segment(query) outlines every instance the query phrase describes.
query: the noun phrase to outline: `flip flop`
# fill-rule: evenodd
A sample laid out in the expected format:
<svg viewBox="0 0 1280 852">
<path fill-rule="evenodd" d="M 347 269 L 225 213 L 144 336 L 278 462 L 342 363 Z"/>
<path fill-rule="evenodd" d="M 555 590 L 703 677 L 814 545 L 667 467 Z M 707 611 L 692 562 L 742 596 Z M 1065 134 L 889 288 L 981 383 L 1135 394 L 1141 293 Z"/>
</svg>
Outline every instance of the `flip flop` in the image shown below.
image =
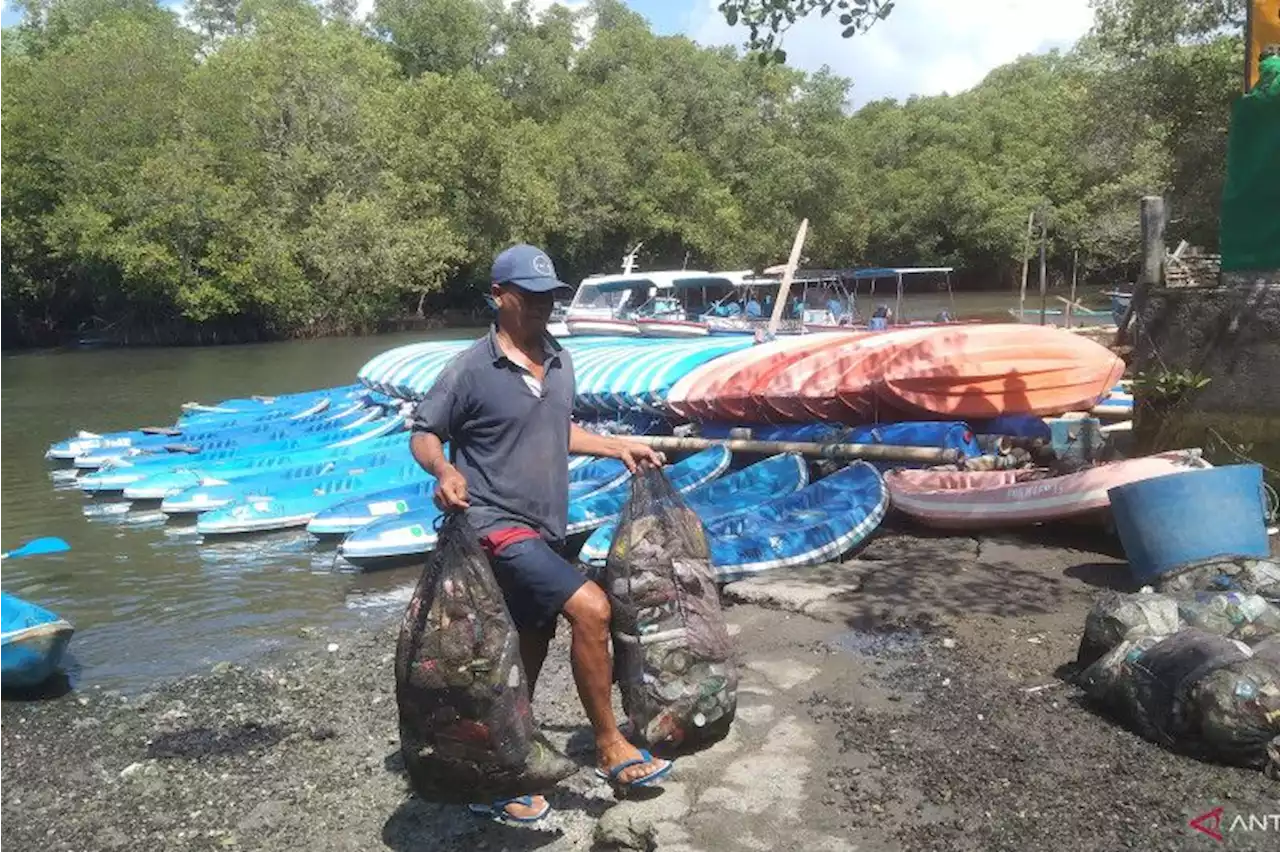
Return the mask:
<svg viewBox="0 0 1280 852">
<path fill-rule="evenodd" d="M 546 818 L 551 809 L 549 802 L 544 802 L 543 808 L 534 815 L 525 817 L 516 816 L 506 811 L 506 806 L 513 803 L 529 807 L 533 807 L 533 797 L 528 795 L 508 799 L 498 800 L 489 804 L 469 804 L 468 809 L 477 816 L 485 816 L 496 821 L 512 824 L 529 824 L 538 822 Z"/>
<path fill-rule="evenodd" d="M 652 754 L 644 749 L 639 749 L 640 757 L 622 762 L 613 767 L 607 772 L 599 768 L 595 770 L 598 777 L 602 778 L 618 789 L 628 789 L 649 786 L 669 774 L 673 766 L 673 762 L 664 760 L 658 761 L 661 765 L 656 769 L 647 774 L 626 782 L 620 780 L 621 773 L 630 767 L 647 764 L 654 761 Z"/>
</svg>

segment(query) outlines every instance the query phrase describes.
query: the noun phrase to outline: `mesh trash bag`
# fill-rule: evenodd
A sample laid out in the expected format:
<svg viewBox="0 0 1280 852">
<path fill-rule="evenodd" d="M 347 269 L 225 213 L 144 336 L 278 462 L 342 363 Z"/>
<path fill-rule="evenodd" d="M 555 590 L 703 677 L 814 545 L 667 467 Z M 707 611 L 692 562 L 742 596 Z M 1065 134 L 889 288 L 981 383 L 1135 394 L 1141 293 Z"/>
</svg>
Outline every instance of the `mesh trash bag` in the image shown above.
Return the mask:
<svg viewBox="0 0 1280 852">
<path fill-rule="evenodd" d="M 1192 689 L 1205 677 L 1223 667 L 1251 658 L 1251 651 L 1246 644 L 1192 628 L 1185 628 L 1170 636 L 1144 636 L 1125 640 L 1083 672 L 1078 681 L 1085 692 L 1147 738 L 1165 745 L 1190 750 L 1200 741 L 1201 720 Z"/>
<path fill-rule="evenodd" d="M 519 655 L 518 635 L 474 530 L 460 512 L 445 518 L 435 551 L 430 555 L 413 596 L 406 609 L 396 649 L 395 667 L 402 753 L 414 791 L 424 800 L 455 803 L 482 802 L 541 792 L 578 769 L 535 730 L 525 673 Z"/>
<path fill-rule="evenodd" d="M 633 478 L 630 499 L 624 508 L 603 571 L 603 581 L 611 602 L 616 678 L 620 688 L 623 706 L 637 737 L 651 748 L 701 745 L 725 736 L 736 712 L 737 668 L 719 599 L 704 530 L 698 516 L 688 508 L 660 469 L 647 469 Z"/>
<path fill-rule="evenodd" d="M 1106 592 L 1099 596 L 1086 618 L 1084 633 L 1078 650 L 1077 661 L 1082 666 L 1091 665 L 1125 639 L 1143 636 L 1160 636 L 1175 633 L 1180 627 L 1178 604 L 1173 598 L 1158 594 L 1142 593 L 1126 595 L 1114 592 Z"/>
<path fill-rule="evenodd" d="M 1191 689 L 1191 701 L 1199 721 L 1200 734 L 1206 751 L 1219 760 L 1241 766 L 1266 769 L 1272 759 L 1268 753 L 1268 745 L 1280 745 L 1280 669 L 1274 662 L 1256 656 L 1220 667 L 1197 681 Z"/>
<path fill-rule="evenodd" d="M 1206 593 L 1202 592 L 1178 602 L 1178 612 L 1187 625 L 1230 638 L 1250 642 L 1280 633 L 1280 609 L 1259 596 L 1234 592 Z"/>
<path fill-rule="evenodd" d="M 1156 591 L 1168 594 L 1178 594 L 1198 592 L 1235 591 L 1259 595 L 1273 602 L 1280 602 L 1280 561 L 1247 557 L 1237 557 L 1228 559 L 1216 559 L 1196 563 L 1162 576 L 1156 580 Z"/>
</svg>

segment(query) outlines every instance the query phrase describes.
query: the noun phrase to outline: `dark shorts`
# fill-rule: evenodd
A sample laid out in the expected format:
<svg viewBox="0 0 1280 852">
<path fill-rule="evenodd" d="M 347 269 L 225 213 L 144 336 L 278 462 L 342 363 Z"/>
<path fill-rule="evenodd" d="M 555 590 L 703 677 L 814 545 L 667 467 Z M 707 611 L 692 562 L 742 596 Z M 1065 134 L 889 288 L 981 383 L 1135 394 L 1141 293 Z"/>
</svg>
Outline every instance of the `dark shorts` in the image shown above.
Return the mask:
<svg viewBox="0 0 1280 852">
<path fill-rule="evenodd" d="M 586 577 L 541 537 L 513 542 L 489 560 L 495 577 L 504 594 L 509 611 L 518 630 L 522 632 L 547 632 L 554 633 L 558 616 L 571 596 L 587 582 Z"/>
</svg>

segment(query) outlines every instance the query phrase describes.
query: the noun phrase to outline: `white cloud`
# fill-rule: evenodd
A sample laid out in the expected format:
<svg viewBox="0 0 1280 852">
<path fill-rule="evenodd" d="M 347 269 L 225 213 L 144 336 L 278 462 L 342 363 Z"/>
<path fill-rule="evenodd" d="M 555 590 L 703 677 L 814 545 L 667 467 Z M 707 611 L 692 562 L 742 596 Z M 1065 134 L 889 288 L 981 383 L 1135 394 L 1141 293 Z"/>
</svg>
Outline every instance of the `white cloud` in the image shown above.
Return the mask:
<svg viewBox="0 0 1280 852">
<path fill-rule="evenodd" d="M 855 107 L 879 98 L 954 93 L 976 86 L 992 69 L 1023 55 L 1070 47 L 1088 30 L 1094 17 L 1088 0 L 988 0 L 899 0 L 888 18 L 875 24 L 870 31 L 843 40 L 836 16 L 803 18 L 784 35 L 783 45 L 788 55 L 788 64 L 812 72 L 827 64 L 833 72 L 853 80 L 852 102 Z M 717 0 L 696 0 L 697 6 L 690 14 L 686 31 L 694 40 L 707 45 L 739 45 L 744 41 L 745 29 L 729 27 L 716 8 Z"/>
</svg>

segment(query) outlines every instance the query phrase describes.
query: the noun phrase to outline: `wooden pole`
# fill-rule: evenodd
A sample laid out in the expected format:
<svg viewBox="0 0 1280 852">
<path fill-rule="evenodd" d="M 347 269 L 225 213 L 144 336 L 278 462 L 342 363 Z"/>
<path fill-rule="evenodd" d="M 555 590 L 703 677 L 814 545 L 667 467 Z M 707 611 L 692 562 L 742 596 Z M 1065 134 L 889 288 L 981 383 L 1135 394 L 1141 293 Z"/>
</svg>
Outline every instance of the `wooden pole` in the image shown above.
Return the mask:
<svg viewBox="0 0 1280 852">
<path fill-rule="evenodd" d="M 1122 344 L 1128 341 L 1128 328 L 1143 304 L 1149 291 L 1161 285 L 1163 281 L 1165 253 L 1165 206 L 1163 196 L 1143 196 L 1140 205 L 1140 214 L 1142 249 L 1142 264 L 1128 307 L 1117 331 L 1117 342 Z"/>
<path fill-rule="evenodd" d="M 800 260 L 801 252 L 807 235 L 808 221 L 806 217 L 800 223 L 787 264 L 785 268 L 777 297 L 768 327 L 768 335 L 771 337 L 775 335 L 788 299 L 790 286 Z"/>
<path fill-rule="evenodd" d="M 699 451 L 722 446 L 736 452 L 766 454 L 770 455 L 792 451 L 807 456 L 834 459 L 867 459 L 887 461 L 919 462 L 937 464 L 954 464 L 962 460 L 959 450 L 945 448 L 917 447 L 881 444 L 823 444 L 808 442 L 735 439 L 714 439 L 687 437 L 653 436 L 628 436 L 628 440 L 644 443 L 661 451 Z"/>
<path fill-rule="evenodd" d="M 1077 288 L 1078 249 L 1073 250 L 1072 267 L 1072 274 L 1070 287 L 1069 300 L 1066 313 L 1066 327 L 1070 328 L 1072 324 L 1072 310 L 1076 302 Z"/>
<path fill-rule="evenodd" d="M 1039 287 L 1041 300 L 1040 319 L 1040 325 L 1046 325 L 1047 304 L 1046 273 L 1046 251 L 1047 231 L 1045 217 L 1042 217 L 1040 225 L 1041 229 L 1039 256 Z"/>
<path fill-rule="evenodd" d="M 1024 321 L 1025 305 L 1031 242 L 1035 215 L 1035 209 L 1029 215 L 1026 235 L 1024 244 L 1023 261 L 1019 302 L 1019 322 Z"/>
</svg>

